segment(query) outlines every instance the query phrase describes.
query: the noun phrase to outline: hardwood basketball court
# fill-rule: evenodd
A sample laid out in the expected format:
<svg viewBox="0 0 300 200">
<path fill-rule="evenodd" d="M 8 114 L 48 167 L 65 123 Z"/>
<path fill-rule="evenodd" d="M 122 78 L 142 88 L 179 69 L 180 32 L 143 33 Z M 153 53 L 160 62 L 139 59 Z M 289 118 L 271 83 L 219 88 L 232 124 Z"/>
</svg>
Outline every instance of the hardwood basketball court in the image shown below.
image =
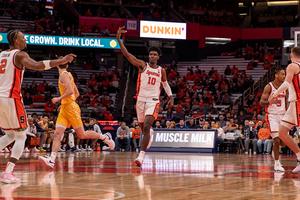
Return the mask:
<svg viewBox="0 0 300 200">
<path fill-rule="evenodd" d="M 179 153 L 158 153 L 150 152 L 146 154 L 142 170 L 136 167 L 133 162 L 138 153 L 120 152 L 84 152 L 82 153 L 59 153 L 54 171 L 50 170 L 40 165 L 37 159 L 38 154 L 24 154 L 16 166 L 14 174 L 23 180 L 21 184 L 0 184 L 2 194 L 0 199 L 13 200 L 44 200 L 51 199 L 60 200 L 83 199 L 87 200 L 104 199 L 158 200 L 217 199 L 300 199 L 300 175 L 291 173 L 296 164 L 296 156 L 281 156 L 281 161 L 286 171 L 285 173 L 273 173 L 273 160 L 270 155 L 247 155 L 225 154 L 201 154 Z M 4 170 L 9 154 L 0 154 L 1 166 Z"/>
</svg>

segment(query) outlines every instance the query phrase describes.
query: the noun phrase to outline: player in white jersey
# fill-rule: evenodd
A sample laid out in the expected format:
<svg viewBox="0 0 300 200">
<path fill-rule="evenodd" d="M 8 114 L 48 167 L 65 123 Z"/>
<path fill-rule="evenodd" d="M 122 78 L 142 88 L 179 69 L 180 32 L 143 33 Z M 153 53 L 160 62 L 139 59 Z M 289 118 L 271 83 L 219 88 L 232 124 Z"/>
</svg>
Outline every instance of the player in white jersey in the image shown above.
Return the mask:
<svg viewBox="0 0 300 200">
<path fill-rule="evenodd" d="M 300 114 L 300 84 L 299 86 L 300 80 L 300 47 L 294 47 L 291 51 L 291 55 L 290 55 L 292 63 L 287 66 L 285 80 L 282 84 L 278 89 L 269 102 L 272 104 L 278 104 L 278 96 L 284 91 L 288 89 L 289 91 L 289 95 L 288 99 L 289 103 L 289 107 L 284 116 L 280 125 L 279 130 L 279 136 L 282 141 L 296 154 L 297 158 L 297 165 L 293 172 L 295 173 L 300 171 L 300 150 L 298 146 L 294 141 L 292 137 L 287 134 L 292 127 L 297 126 L 299 127 L 300 117 L 299 112 Z"/>
<path fill-rule="evenodd" d="M 137 166 L 141 167 L 144 159 L 144 155 L 147 148 L 150 141 L 151 143 L 150 129 L 152 125 L 158 114 L 159 109 L 158 109 L 160 102 L 159 103 L 160 90 L 161 82 L 170 99 L 167 106 L 170 108 L 174 106 L 174 100 L 172 96 L 172 92 L 167 80 L 166 70 L 157 65 L 157 62 L 161 53 L 160 49 L 156 47 L 150 47 L 148 51 L 149 51 L 149 63 L 145 63 L 142 59 L 141 61 L 128 52 L 126 48 L 120 39 L 121 34 L 128 32 L 122 26 L 117 33 L 117 39 L 122 51 L 123 55 L 134 65 L 139 68 L 139 74 L 137 88 L 137 99 L 136 108 L 138 120 L 140 124 L 143 135 L 141 146 L 141 151 L 138 157 L 135 161 Z"/>
<path fill-rule="evenodd" d="M 277 171 L 284 171 L 284 169 L 281 165 L 279 161 L 279 146 L 284 147 L 285 145 L 280 139 L 278 136 L 279 126 L 284 115 L 286 111 L 287 103 L 287 93 L 288 92 L 284 91 L 278 95 L 278 102 L 279 103 L 270 105 L 269 101 L 283 82 L 285 77 L 285 71 L 281 68 L 277 68 L 274 70 L 275 76 L 275 78 L 273 82 L 271 82 L 265 86 L 263 94 L 260 101 L 260 105 L 262 106 L 266 106 L 265 109 L 267 113 L 265 118 L 267 122 L 269 125 L 270 135 L 272 136 L 274 144 L 273 145 L 273 150 L 272 154 L 275 162 L 274 166 L 274 170 Z"/>
<path fill-rule="evenodd" d="M 54 60 L 48 60 L 37 62 L 31 59 L 27 53 L 21 50 L 26 49 L 26 40 L 21 32 L 17 30 L 10 30 L 7 35 L 7 39 L 11 50 L 4 51 L 0 53 L 0 128 L 5 131 L 6 135 L 0 138 L 0 149 L 2 149 L 14 141 L 15 141 L 11 156 L 5 170 L 2 175 L 1 181 L 5 183 L 11 183 L 20 182 L 20 179 L 15 177 L 12 172 L 16 163 L 22 154 L 26 138 L 27 122 L 27 118 L 22 99 L 21 92 L 21 86 L 25 67 L 29 69 L 38 70 L 46 70 L 61 64 L 72 62 L 75 55 L 72 54 L 68 55 L 62 59 Z"/>
</svg>

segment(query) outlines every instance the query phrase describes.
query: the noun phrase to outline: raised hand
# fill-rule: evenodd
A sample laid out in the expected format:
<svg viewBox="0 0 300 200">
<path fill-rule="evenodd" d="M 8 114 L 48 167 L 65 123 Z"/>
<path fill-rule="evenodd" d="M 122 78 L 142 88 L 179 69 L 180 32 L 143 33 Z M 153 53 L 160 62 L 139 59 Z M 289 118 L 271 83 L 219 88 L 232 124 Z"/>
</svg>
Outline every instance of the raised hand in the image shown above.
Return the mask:
<svg viewBox="0 0 300 200">
<path fill-rule="evenodd" d="M 122 33 L 123 34 L 127 32 L 127 30 L 124 30 L 125 26 L 121 27 L 120 27 L 117 32 L 117 39 L 120 39 Z"/>
<path fill-rule="evenodd" d="M 78 57 L 74 54 L 69 54 L 65 56 L 61 59 L 64 61 L 64 65 L 66 63 L 71 63 L 73 61 L 74 57 Z"/>
</svg>

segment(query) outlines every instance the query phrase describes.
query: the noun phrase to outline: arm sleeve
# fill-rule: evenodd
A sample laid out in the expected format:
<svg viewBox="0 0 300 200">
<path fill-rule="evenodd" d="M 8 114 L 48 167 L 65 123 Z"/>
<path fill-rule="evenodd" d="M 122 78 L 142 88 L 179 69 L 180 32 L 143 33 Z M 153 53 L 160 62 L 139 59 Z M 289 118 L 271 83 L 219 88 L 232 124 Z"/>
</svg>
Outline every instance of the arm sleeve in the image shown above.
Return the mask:
<svg viewBox="0 0 300 200">
<path fill-rule="evenodd" d="M 162 84 L 164 88 L 164 89 L 168 96 L 171 96 L 172 94 L 171 88 L 170 87 L 167 81 L 163 82 L 162 83 Z"/>
<path fill-rule="evenodd" d="M 281 84 L 281 85 L 277 90 L 273 96 L 274 97 L 276 97 L 281 93 L 286 90 L 290 87 L 290 83 L 289 83 L 285 81 Z"/>
</svg>

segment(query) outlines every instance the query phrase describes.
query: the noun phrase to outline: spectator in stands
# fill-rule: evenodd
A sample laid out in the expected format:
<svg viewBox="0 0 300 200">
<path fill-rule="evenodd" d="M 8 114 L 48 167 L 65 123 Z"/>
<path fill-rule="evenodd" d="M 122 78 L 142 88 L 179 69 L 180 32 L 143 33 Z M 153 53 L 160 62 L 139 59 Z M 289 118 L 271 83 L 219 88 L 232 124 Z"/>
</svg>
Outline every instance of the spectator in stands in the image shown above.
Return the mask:
<svg viewBox="0 0 300 200">
<path fill-rule="evenodd" d="M 8 30 L 7 28 L 7 32 L 8 32 L 15 29 L 15 27 L 14 29 L 12 24 L 10 24 Z"/>
<path fill-rule="evenodd" d="M 84 76 L 82 75 L 80 79 L 77 81 L 82 85 L 86 85 L 86 80 Z M 85 91 L 85 93 L 86 93 L 86 92 Z"/>
<path fill-rule="evenodd" d="M 231 68 L 231 73 L 232 75 L 236 72 L 234 71 L 239 72 L 239 69 L 235 67 L 237 66 L 233 65 L 233 68 Z"/>
<path fill-rule="evenodd" d="M 220 123 L 220 127 L 222 127 L 226 126 L 226 121 L 224 120 L 224 116 L 223 115 L 219 115 L 219 121 L 218 122 Z"/>
<path fill-rule="evenodd" d="M 89 28 L 87 22 L 85 22 L 83 28 L 82 27 L 82 32 L 86 32 L 85 33 L 89 32 Z"/>
<path fill-rule="evenodd" d="M 265 60 L 263 66 L 263 67 L 265 70 L 269 70 L 271 67 L 271 66 L 268 60 Z"/>
<path fill-rule="evenodd" d="M 229 95 L 227 91 L 222 98 L 221 104 L 224 105 L 231 105 L 232 103 L 231 97 Z"/>
<path fill-rule="evenodd" d="M 248 70 L 253 70 L 253 67 L 252 62 L 249 62 L 246 68 Z"/>
<path fill-rule="evenodd" d="M 42 96 L 40 90 L 39 92 L 38 90 L 37 95 L 34 96 L 34 101 L 37 102 L 43 102 L 44 98 L 44 96 Z"/>
<path fill-rule="evenodd" d="M 33 81 L 31 86 L 30 87 L 30 95 L 36 95 L 38 91 L 37 88 L 36 83 L 37 82 Z"/>
<path fill-rule="evenodd" d="M 263 123 L 263 128 L 260 128 L 259 133 L 258 131 L 258 136 L 259 140 L 257 142 L 258 149 L 259 153 L 268 154 L 270 154 L 272 146 L 272 140 L 270 134 L 270 132 L 268 128 L 268 124 L 267 123 Z M 264 144 L 264 150 L 262 153 L 262 144 Z"/>
<path fill-rule="evenodd" d="M 44 102 L 47 102 L 52 100 L 53 96 L 52 96 L 50 91 L 47 91 L 47 92 L 44 97 Z"/>
<path fill-rule="evenodd" d="M 177 120 L 177 122 L 182 119 L 183 119 L 184 115 L 182 108 L 178 108 L 177 112 L 175 113 L 174 117 L 175 123 Z"/>
<path fill-rule="evenodd" d="M 264 43 L 263 50 L 264 52 L 268 52 L 269 48 L 267 45 L 267 43 Z"/>
<path fill-rule="evenodd" d="M 70 27 L 68 26 L 66 30 L 65 32 L 64 30 L 64 35 L 66 36 L 70 36 L 73 35 Z"/>
<path fill-rule="evenodd" d="M 54 87 L 52 83 L 49 83 L 49 84 L 48 88 L 44 89 L 47 91 L 51 91 L 50 92 L 52 95 L 54 94 L 57 94 L 57 90 L 56 87 Z"/>
<path fill-rule="evenodd" d="M 105 26 L 103 31 L 102 32 L 102 36 L 109 36 L 109 32 L 110 33 L 107 27 Z"/>
<path fill-rule="evenodd" d="M 85 117 L 89 116 L 89 112 L 90 112 L 88 108 L 87 109 L 87 104 L 84 103 L 80 108 L 81 110 L 81 115 Z"/>
<path fill-rule="evenodd" d="M 101 117 L 100 112 L 99 114 L 98 108 L 94 108 L 90 115 L 91 118 L 100 119 Z"/>
<path fill-rule="evenodd" d="M 100 33 L 101 30 L 98 23 L 96 23 L 96 24 L 93 28 L 93 32 L 96 33 Z"/>
<path fill-rule="evenodd" d="M 0 31 L 1 33 L 5 33 L 6 31 L 6 27 L 5 29 L 3 24 L 1 24 L 0 27 Z"/>
<path fill-rule="evenodd" d="M 116 145 L 115 146 L 117 151 L 119 148 L 119 143 L 125 142 L 126 140 L 127 144 L 127 149 L 125 150 L 129 151 L 130 145 L 130 131 L 128 127 L 125 122 L 122 122 L 121 126 L 117 129 L 116 137 L 115 139 L 115 143 Z"/>
<path fill-rule="evenodd" d="M 274 53 L 274 59 L 279 60 L 281 59 L 281 53 L 279 53 L 277 49 L 276 49 Z M 1 32 L 1 31 L 0 30 L 0 32 Z"/>
<path fill-rule="evenodd" d="M 134 147 L 134 151 L 137 151 L 138 149 L 138 145 L 137 145 L 139 142 L 140 137 L 141 133 L 141 129 L 139 124 L 137 123 L 135 126 L 135 127 L 132 132 L 133 143 Z"/>
<path fill-rule="evenodd" d="M 204 103 L 204 105 L 200 108 L 200 112 L 205 115 L 209 110 L 209 108 L 208 103 Z"/>
<path fill-rule="evenodd" d="M 37 88 L 37 89 L 40 93 L 44 93 L 45 89 L 45 88 L 42 82 L 41 82 Z"/>
<path fill-rule="evenodd" d="M 155 123 L 155 126 L 152 128 L 162 128 L 162 127 L 159 120 L 158 119 Z"/>
<path fill-rule="evenodd" d="M 144 18 L 143 12 L 140 12 L 140 13 L 137 18 L 140 20 L 143 20 Z"/>
<path fill-rule="evenodd" d="M 32 97 L 31 97 L 29 92 L 27 92 L 25 97 L 23 99 L 24 105 L 29 105 L 33 103 L 33 101 Z"/>
<path fill-rule="evenodd" d="M 188 124 L 188 128 L 191 129 L 195 129 L 196 125 L 195 127 L 194 119 L 190 119 Z"/>
<path fill-rule="evenodd" d="M 256 154 L 257 148 L 257 130 L 254 126 L 254 122 L 252 121 L 250 121 L 249 124 L 249 128 L 247 129 L 245 129 L 245 146 L 246 150 L 245 154 L 248 154 L 249 150 L 249 146 L 251 142 L 253 145 L 253 153 Z"/>
<path fill-rule="evenodd" d="M 89 8 L 85 13 L 85 16 L 92 16 L 92 13 Z"/>
<path fill-rule="evenodd" d="M 270 53 L 272 52 L 266 52 L 266 55 L 264 59 L 269 61 L 271 64 L 274 60 L 274 56 Z"/>
<path fill-rule="evenodd" d="M 84 64 L 84 68 L 87 70 L 92 70 L 93 67 L 89 59 L 88 59 L 86 63 Z"/>
<path fill-rule="evenodd" d="M 231 74 L 231 70 L 229 65 L 227 65 L 227 66 L 224 73 L 226 75 L 230 75 Z"/>
<path fill-rule="evenodd" d="M 172 121 L 174 117 L 174 116 L 173 112 L 171 108 L 169 108 L 166 115 L 166 120 L 168 121 Z"/>
<path fill-rule="evenodd" d="M 178 124 L 177 129 L 188 129 L 188 128 L 185 124 L 183 119 L 182 118 L 179 122 L 179 126 Z"/>
<path fill-rule="evenodd" d="M 53 114 L 54 110 L 54 105 L 50 103 L 47 103 L 45 107 L 44 112 L 51 114 Z"/>
<path fill-rule="evenodd" d="M 236 126 L 237 125 L 234 125 L 232 126 L 234 134 L 235 141 L 238 143 L 238 150 L 237 152 L 238 154 L 244 152 L 245 150 L 243 143 L 245 142 L 243 142 L 244 136 L 244 129 L 242 124 L 241 123 L 238 127 L 238 130 Z"/>
</svg>

